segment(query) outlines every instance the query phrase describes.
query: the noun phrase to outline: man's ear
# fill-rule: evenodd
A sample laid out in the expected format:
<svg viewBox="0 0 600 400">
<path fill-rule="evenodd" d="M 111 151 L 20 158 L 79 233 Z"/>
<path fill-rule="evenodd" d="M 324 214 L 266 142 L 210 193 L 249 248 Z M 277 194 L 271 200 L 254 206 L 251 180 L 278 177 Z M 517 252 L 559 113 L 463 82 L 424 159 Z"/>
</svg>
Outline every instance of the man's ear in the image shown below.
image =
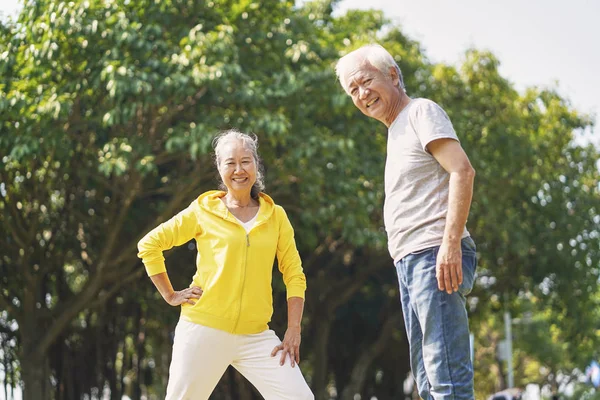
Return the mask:
<svg viewBox="0 0 600 400">
<path fill-rule="evenodd" d="M 400 87 L 400 80 L 397 69 L 393 67 L 390 67 L 390 76 L 392 80 L 394 86 Z"/>
</svg>

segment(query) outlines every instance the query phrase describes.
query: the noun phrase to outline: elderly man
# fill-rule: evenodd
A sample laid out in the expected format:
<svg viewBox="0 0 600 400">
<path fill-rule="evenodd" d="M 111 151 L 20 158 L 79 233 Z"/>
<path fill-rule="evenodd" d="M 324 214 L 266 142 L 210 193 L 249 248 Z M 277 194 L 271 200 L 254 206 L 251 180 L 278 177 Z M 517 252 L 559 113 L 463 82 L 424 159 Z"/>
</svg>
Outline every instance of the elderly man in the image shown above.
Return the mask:
<svg viewBox="0 0 600 400">
<path fill-rule="evenodd" d="M 465 297 L 472 289 L 476 264 L 475 245 L 465 226 L 470 207 L 475 173 L 444 110 L 432 101 L 420 98 L 411 99 L 405 92 L 401 71 L 392 56 L 380 45 L 367 45 L 340 58 L 336 66 L 336 72 L 343 88 L 362 113 L 385 124 L 388 128 L 387 157 L 385 168 L 385 193 L 384 220 L 388 238 L 388 247 L 397 269 L 404 319 L 410 346 L 411 366 L 422 399 L 451 400 L 474 399 L 473 384 L 473 370 L 470 357 L 469 332 Z"/>
</svg>

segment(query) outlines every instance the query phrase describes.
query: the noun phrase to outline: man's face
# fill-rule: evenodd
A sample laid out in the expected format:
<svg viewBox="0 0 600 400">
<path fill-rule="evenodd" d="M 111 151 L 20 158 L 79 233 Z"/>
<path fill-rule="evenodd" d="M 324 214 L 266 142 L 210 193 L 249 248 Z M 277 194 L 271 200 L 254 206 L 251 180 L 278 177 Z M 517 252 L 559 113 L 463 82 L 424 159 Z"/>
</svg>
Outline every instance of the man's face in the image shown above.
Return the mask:
<svg viewBox="0 0 600 400">
<path fill-rule="evenodd" d="M 346 76 L 347 88 L 347 92 L 351 97 L 356 107 L 364 114 L 385 123 L 392 115 L 396 107 L 400 100 L 400 92 L 397 75 L 390 71 L 393 75 L 388 74 L 387 76 L 369 63 L 364 63 L 353 70 Z"/>
</svg>

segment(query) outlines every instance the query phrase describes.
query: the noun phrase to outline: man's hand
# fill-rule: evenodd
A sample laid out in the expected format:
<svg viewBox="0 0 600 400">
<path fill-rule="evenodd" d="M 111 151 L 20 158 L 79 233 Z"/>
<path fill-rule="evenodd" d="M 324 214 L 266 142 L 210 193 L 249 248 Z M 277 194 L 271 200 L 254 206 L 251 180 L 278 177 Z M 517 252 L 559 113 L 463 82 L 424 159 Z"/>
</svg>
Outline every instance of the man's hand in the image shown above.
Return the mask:
<svg viewBox="0 0 600 400">
<path fill-rule="evenodd" d="M 297 364 L 299 364 L 300 358 L 300 354 L 299 349 L 301 341 L 301 329 L 298 325 L 298 327 L 288 327 L 286 332 L 282 343 L 274 348 L 271 354 L 272 357 L 275 357 L 279 351 L 283 351 L 280 357 L 280 365 L 283 366 L 285 362 L 286 355 L 288 355 L 290 359 L 291 366 L 293 367 Z"/>
<path fill-rule="evenodd" d="M 444 291 L 450 294 L 458 290 L 460 283 L 461 285 L 463 280 L 462 265 L 462 255 L 461 244 L 460 241 L 456 244 L 450 244 L 443 242 L 438 252 L 436 266 L 436 275 L 439 290 Z"/>
<path fill-rule="evenodd" d="M 194 286 L 194 287 L 187 288 L 180 291 L 175 291 L 169 296 L 165 300 L 169 305 L 174 306 L 178 306 L 184 303 L 192 304 L 193 306 L 198 298 L 199 300 L 203 293 L 203 290 L 199 287 Z"/>
</svg>

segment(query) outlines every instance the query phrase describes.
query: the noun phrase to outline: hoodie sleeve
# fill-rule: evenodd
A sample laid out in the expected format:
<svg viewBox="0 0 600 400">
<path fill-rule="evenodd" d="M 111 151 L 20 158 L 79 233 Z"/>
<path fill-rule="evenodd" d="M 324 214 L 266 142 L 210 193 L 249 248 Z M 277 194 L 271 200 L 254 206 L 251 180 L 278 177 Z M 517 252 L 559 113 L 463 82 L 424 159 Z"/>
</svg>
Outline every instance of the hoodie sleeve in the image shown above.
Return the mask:
<svg viewBox="0 0 600 400">
<path fill-rule="evenodd" d="M 297 250 L 292 226 L 283 208 L 276 205 L 276 211 L 279 215 L 279 235 L 277 247 L 277 256 L 279 269 L 283 275 L 283 280 L 286 286 L 287 292 L 287 298 L 294 297 L 300 297 L 304 299 L 306 287 L 306 280 L 301 263 L 301 259 Z"/>
<path fill-rule="evenodd" d="M 169 220 L 159 225 L 143 237 L 138 243 L 138 252 L 137 256 L 142 259 L 149 277 L 166 271 L 163 252 L 177 246 L 184 244 L 196 236 L 200 231 L 194 205 L 193 202 L 189 207 L 180 212 Z"/>
</svg>

